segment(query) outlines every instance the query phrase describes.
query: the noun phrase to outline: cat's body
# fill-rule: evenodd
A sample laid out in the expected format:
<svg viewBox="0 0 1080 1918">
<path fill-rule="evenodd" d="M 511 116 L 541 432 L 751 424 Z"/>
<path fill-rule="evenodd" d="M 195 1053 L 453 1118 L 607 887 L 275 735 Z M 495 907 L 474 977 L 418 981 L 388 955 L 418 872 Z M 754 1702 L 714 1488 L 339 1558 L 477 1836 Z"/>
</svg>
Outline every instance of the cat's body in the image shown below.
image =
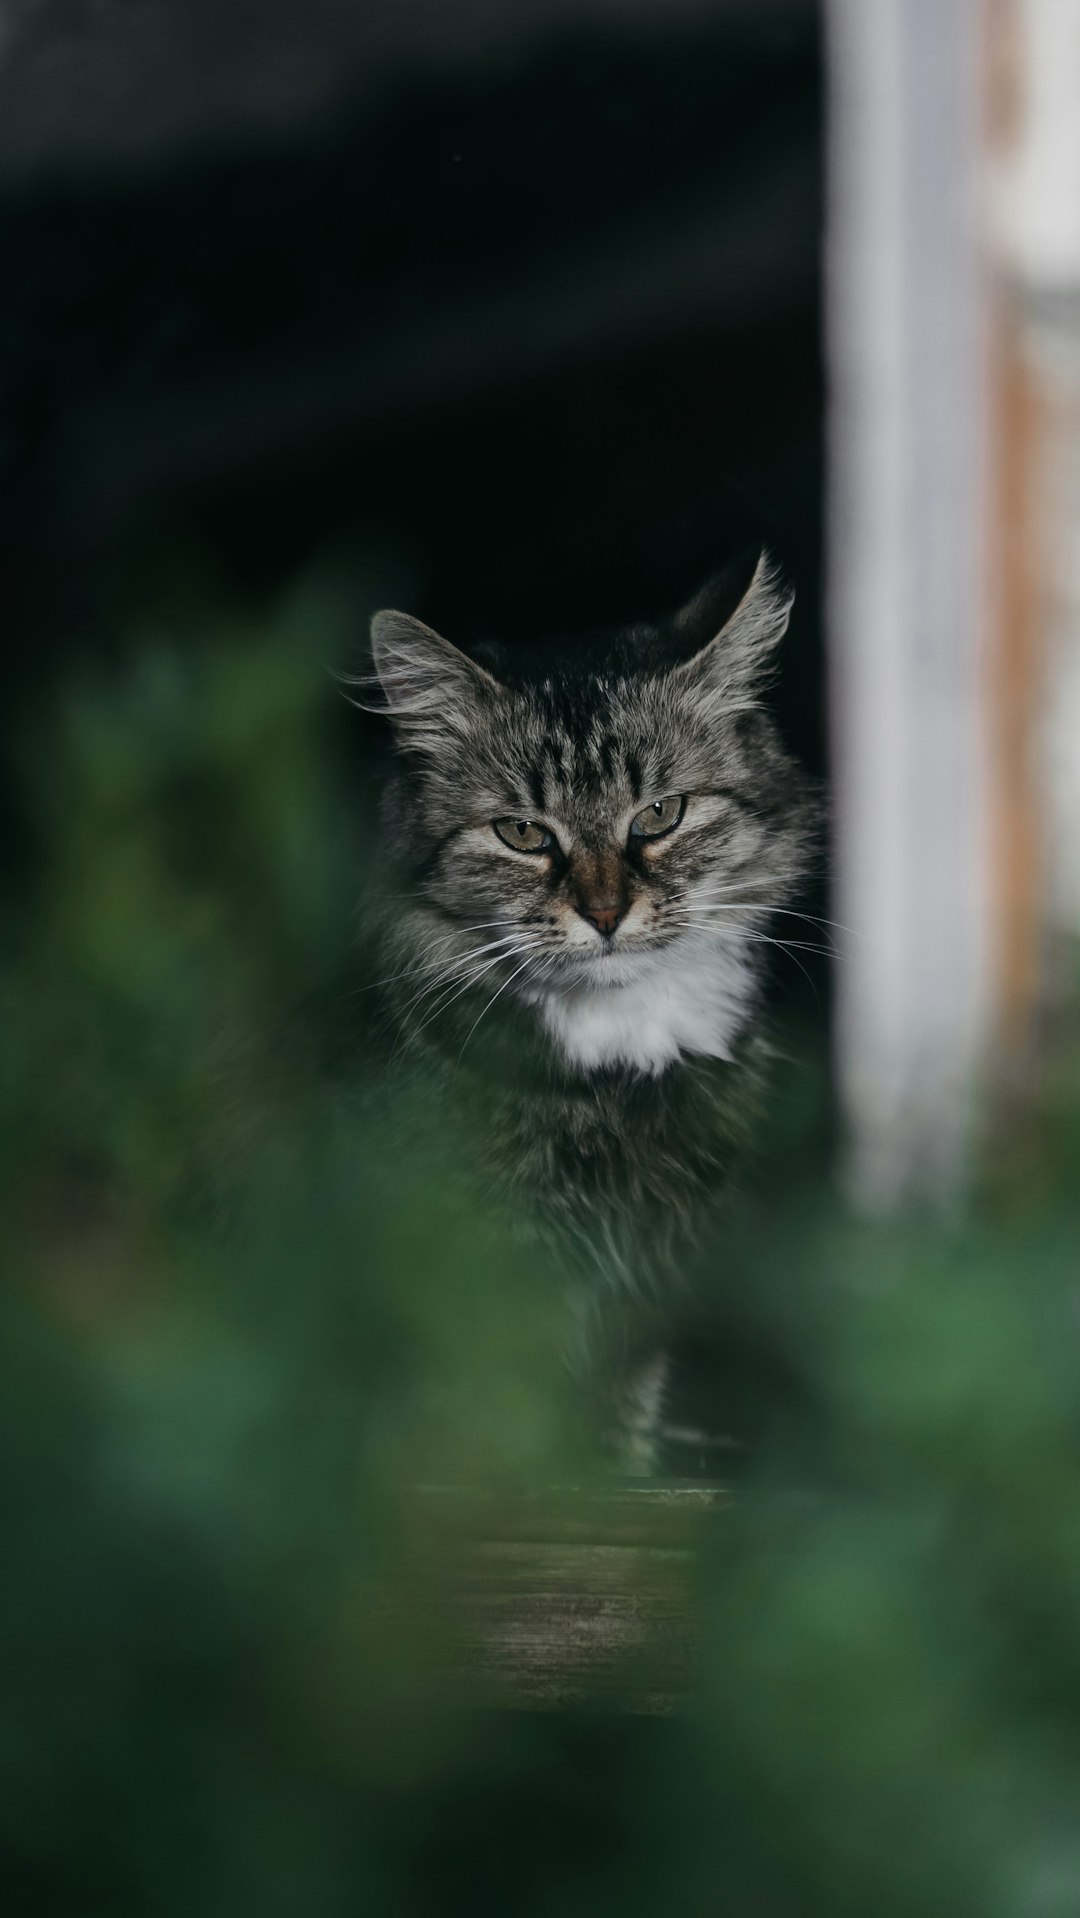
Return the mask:
<svg viewBox="0 0 1080 1918">
<path fill-rule="evenodd" d="M 717 586 L 670 623 L 567 649 L 468 658 L 407 615 L 381 613 L 372 625 L 376 669 L 396 737 L 398 776 L 387 798 L 387 817 L 407 892 L 386 927 L 401 1043 L 425 1048 L 440 1065 L 447 1106 L 470 1101 L 480 1118 L 487 1174 L 554 1232 L 565 1249 L 576 1307 L 573 1358 L 622 1430 L 627 1463 L 647 1463 L 662 1375 L 650 1356 L 695 1238 L 720 1203 L 759 1105 L 765 1047 L 760 1029 L 760 981 L 770 915 L 788 900 L 801 872 L 809 830 L 805 791 L 758 700 L 759 682 L 789 612 L 761 561 L 732 616 L 716 631 Z"/>
</svg>

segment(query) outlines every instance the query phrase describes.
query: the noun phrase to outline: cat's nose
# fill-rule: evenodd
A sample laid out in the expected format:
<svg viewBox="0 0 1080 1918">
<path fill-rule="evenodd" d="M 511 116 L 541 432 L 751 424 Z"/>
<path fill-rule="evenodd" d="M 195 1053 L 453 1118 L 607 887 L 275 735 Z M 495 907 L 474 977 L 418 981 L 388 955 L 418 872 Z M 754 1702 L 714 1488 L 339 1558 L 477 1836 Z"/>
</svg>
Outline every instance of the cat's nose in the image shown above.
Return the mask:
<svg viewBox="0 0 1080 1918">
<path fill-rule="evenodd" d="M 590 902 L 581 904 L 578 909 L 581 915 L 602 935 L 607 937 L 612 935 L 625 914 L 625 907 L 619 904 L 595 904 Z"/>
</svg>

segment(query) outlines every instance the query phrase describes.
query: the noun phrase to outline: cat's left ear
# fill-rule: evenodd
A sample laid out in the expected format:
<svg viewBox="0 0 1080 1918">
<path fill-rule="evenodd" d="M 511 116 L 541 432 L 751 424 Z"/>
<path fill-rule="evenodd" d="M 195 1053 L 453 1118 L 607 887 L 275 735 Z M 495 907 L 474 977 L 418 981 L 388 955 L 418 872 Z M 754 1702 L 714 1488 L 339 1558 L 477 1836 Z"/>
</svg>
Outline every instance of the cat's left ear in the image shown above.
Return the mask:
<svg viewBox="0 0 1080 1918">
<path fill-rule="evenodd" d="M 795 591 L 781 580 L 768 552 L 760 552 L 747 584 L 744 577 L 733 586 L 728 574 L 716 577 L 674 618 L 673 629 L 678 649 L 685 656 L 676 673 L 724 692 L 750 688 L 763 676 L 788 625 Z"/>
</svg>

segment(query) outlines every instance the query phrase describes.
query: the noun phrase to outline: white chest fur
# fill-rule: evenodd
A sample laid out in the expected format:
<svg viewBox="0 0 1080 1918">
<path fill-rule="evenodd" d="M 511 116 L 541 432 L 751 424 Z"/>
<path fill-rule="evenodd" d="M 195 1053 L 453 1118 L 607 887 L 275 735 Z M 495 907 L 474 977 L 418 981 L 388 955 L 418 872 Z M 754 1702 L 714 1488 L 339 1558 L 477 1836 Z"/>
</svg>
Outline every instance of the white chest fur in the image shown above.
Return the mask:
<svg viewBox="0 0 1080 1918">
<path fill-rule="evenodd" d="M 686 1053 L 729 1059 L 735 1038 L 744 1025 L 754 993 L 754 974 L 743 953 L 714 940 L 689 937 L 658 952 L 645 954 L 634 962 L 633 976 L 620 986 L 584 983 L 542 994 L 535 1002 L 545 1028 L 569 1061 L 587 1070 L 615 1064 L 654 1075 Z"/>
</svg>

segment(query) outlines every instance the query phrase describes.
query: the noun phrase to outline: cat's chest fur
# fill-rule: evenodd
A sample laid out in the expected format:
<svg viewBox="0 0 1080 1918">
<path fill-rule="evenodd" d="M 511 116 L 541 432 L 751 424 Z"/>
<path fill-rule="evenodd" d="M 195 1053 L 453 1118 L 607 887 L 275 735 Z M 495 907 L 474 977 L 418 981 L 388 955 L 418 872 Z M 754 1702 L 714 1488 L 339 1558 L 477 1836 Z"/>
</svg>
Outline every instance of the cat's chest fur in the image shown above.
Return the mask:
<svg viewBox="0 0 1080 1918">
<path fill-rule="evenodd" d="M 609 1067 L 621 1067 L 648 1075 L 658 1075 L 681 1058 L 692 1055 L 728 1060 L 747 1021 L 755 990 L 753 974 L 742 955 L 711 942 L 700 946 L 689 940 L 674 962 L 670 953 L 645 956 L 636 977 L 615 987 L 585 985 L 538 994 L 535 1003 L 542 1026 L 568 1065 L 587 1072 Z"/>
</svg>

